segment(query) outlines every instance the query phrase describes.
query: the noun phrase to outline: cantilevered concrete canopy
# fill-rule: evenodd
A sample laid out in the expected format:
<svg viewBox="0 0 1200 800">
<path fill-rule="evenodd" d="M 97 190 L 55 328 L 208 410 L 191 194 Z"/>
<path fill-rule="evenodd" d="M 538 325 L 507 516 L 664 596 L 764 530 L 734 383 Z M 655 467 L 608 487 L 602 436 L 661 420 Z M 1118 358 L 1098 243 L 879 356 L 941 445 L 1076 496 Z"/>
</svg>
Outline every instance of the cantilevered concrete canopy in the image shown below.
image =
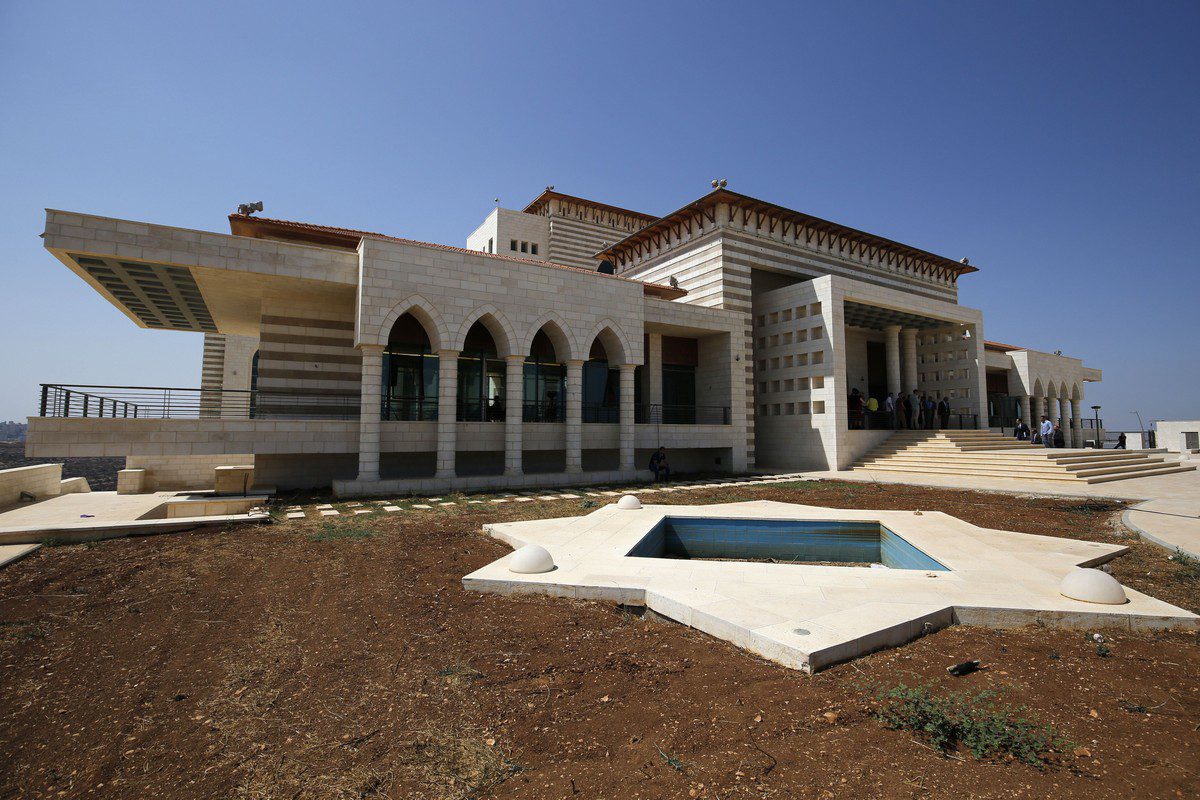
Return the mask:
<svg viewBox="0 0 1200 800">
<path fill-rule="evenodd" d="M 882 330 L 888 326 L 894 325 L 906 328 L 926 329 L 935 328 L 944 328 L 955 323 L 951 321 L 937 319 L 923 315 L 849 301 L 844 303 L 844 320 L 846 325 L 855 327 Z"/>
</svg>

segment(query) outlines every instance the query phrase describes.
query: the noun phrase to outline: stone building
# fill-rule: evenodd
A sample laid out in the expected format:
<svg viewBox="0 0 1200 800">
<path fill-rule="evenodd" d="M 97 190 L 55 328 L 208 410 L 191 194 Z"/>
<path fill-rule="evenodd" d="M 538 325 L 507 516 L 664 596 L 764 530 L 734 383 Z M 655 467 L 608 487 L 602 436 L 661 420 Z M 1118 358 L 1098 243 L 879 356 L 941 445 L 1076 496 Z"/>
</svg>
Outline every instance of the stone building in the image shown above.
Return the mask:
<svg viewBox="0 0 1200 800">
<path fill-rule="evenodd" d="M 50 252 L 142 328 L 194 331 L 205 336 L 199 386 L 185 389 L 46 385 L 31 423 L 27 451 L 32 456 L 116 455 L 153 472 L 153 484 L 166 488 L 196 480 L 213 466 L 253 462 L 260 483 L 282 487 L 331 486 L 341 495 L 622 481 L 642 475 L 652 450 L 664 445 L 676 472 L 845 468 L 891 434 L 891 419 L 851 411 L 850 392 L 876 398 L 914 390 L 951 403 L 950 428 L 1008 427 L 1016 417 L 1050 413 L 1081 446 L 1083 385 L 1101 376 L 1075 359 L 984 342 L 982 312 L 957 303 L 957 281 L 974 266 L 720 188 L 663 217 L 546 190 L 521 211 L 495 208 L 460 248 L 351 229 L 233 214 L 228 235 L 49 209 L 43 239 Z"/>
</svg>

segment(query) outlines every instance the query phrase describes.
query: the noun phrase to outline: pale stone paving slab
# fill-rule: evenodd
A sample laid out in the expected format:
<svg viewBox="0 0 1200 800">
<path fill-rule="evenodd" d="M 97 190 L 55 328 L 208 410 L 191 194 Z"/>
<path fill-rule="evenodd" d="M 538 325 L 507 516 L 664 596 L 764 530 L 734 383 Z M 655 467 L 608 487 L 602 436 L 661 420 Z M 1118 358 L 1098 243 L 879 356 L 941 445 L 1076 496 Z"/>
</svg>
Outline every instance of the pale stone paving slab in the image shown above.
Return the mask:
<svg viewBox="0 0 1200 800">
<path fill-rule="evenodd" d="M 286 519 L 303 519 L 306 517 L 305 512 L 299 511 L 286 512 Z"/>
<path fill-rule="evenodd" d="M 320 516 L 339 516 L 340 514 L 337 510 L 333 509 L 325 509 L 320 511 Z"/>
<path fill-rule="evenodd" d="M 490 524 L 484 530 L 515 548 L 533 542 L 550 550 L 557 569 L 543 574 L 519 574 L 508 571 L 509 555 L 463 578 L 464 586 L 475 590 L 506 593 L 523 592 L 643 604 L 659 613 L 787 665 L 811 671 L 886 646 L 894 646 L 955 621 L 998 628 L 1033 624 L 1067 628 L 1119 627 L 1125 630 L 1150 630 L 1168 627 L 1200 629 L 1200 617 L 1127 588 L 1128 603 L 1116 607 L 1071 600 L 1058 593 L 1059 581 L 1073 568 L 1101 563 L 1128 550 L 1122 546 L 984 529 L 939 512 L 859 511 L 759 501 L 702 506 L 650 506 L 626 511 L 611 504 L 583 517 Z M 667 516 L 857 521 L 879 523 L 947 568 L 936 570 L 665 559 L 626 556 L 630 549 Z"/>
<path fill-rule="evenodd" d="M 394 512 L 398 512 L 402 510 L 399 507 L 394 505 L 383 505 L 383 511 L 391 513 Z"/>
</svg>

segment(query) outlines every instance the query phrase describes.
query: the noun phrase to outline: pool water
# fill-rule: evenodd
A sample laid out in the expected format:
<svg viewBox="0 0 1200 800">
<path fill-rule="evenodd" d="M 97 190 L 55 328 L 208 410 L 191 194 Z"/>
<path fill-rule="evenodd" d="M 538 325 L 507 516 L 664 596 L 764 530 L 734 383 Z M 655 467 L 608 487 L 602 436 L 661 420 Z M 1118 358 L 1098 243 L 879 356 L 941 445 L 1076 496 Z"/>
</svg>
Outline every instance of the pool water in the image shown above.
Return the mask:
<svg viewBox="0 0 1200 800">
<path fill-rule="evenodd" d="M 666 517 L 626 554 L 634 557 L 699 559 L 757 560 L 854 565 L 877 564 L 896 569 L 949 571 L 944 566 L 878 522 L 872 522 Z"/>
</svg>

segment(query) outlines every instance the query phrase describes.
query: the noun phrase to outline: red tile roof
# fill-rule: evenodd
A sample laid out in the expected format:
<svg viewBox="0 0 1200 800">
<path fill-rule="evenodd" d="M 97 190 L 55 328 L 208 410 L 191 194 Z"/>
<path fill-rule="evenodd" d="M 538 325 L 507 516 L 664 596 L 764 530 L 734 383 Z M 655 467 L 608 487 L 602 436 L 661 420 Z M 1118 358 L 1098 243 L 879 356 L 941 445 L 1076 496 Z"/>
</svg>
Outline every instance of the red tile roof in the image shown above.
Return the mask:
<svg viewBox="0 0 1200 800">
<path fill-rule="evenodd" d="M 370 238 L 452 252 L 573 271 L 604 278 L 642 284 L 645 294 L 666 299 L 676 299 L 687 294 L 686 290 L 552 262 L 473 250 L 466 248 L 427 242 L 361 230 L 237 214 L 230 214 L 228 218 L 233 235 L 261 238 L 275 237 L 316 244 L 355 249 L 362 238 Z"/>
</svg>

